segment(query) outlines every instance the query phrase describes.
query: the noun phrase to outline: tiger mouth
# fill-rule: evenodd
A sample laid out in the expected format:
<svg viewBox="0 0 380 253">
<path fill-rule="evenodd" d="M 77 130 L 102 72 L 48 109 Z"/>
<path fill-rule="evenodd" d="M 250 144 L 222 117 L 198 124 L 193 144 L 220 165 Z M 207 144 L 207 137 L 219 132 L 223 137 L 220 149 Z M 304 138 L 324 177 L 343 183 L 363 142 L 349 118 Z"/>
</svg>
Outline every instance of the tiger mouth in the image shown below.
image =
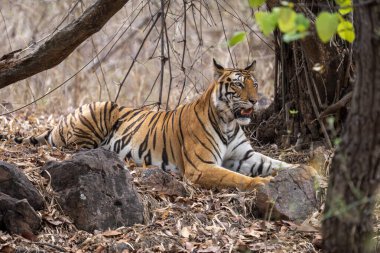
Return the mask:
<svg viewBox="0 0 380 253">
<path fill-rule="evenodd" d="M 250 118 L 252 116 L 253 112 L 253 108 L 242 108 L 238 110 L 237 110 L 235 114 L 235 117 L 238 118 Z"/>
</svg>

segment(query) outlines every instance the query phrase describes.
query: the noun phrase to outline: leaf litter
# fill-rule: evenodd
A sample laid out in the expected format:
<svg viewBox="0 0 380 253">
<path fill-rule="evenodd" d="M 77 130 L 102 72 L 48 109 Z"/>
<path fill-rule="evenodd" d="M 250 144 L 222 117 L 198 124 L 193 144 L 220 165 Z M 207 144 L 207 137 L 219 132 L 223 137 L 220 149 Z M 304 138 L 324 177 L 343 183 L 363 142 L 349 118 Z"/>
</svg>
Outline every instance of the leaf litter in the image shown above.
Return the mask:
<svg viewBox="0 0 380 253">
<path fill-rule="evenodd" d="M 188 193 L 187 197 L 168 196 L 139 185 L 139 173 L 132 173 L 140 198 L 145 207 L 144 216 L 145 223 L 132 226 L 91 233 L 76 229 L 70 217 L 66 216 L 56 200 L 57 196 L 50 186 L 49 180 L 41 176 L 41 167 L 49 160 L 64 160 L 72 155 L 74 151 L 57 149 L 47 146 L 34 147 L 29 145 L 17 145 L 13 142 L 11 137 L 20 135 L 25 136 L 43 132 L 57 123 L 58 118 L 53 116 L 31 116 L 27 113 L 19 113 L 14 117 L 0 116 L 0 128 L 4 141 L 0 142 L 0 160 L 15 164 L 24 171 L 29 180 L 34 184 L 44 198 L 46 208 L 38 213 L 42 216 L 42 228 L 38 235 L 36 241 L 30 241 L 18 235 L 12 235 L 0 230 L 0 252 L 183 252 L 320 252 L 320 223 L 321 215 L 318 211 L 302 224 L 297 224 L 287 221 L 271 221 L 258 219 L 255 215 L 253 208 L 255 201 L 255 192 L 241 192 L 233 189 L 211 190 L 193 186 L 188 182 L 182 182 Z M 285 156 L 290 158 L 295 151 L 280 152 L 277 147 L 270 145 L 259 148 L 261 152 L 268 154 L 274 157 Z M 307 159 L 306 154 L 296 153 L 300 160 Z"/>
</svg>

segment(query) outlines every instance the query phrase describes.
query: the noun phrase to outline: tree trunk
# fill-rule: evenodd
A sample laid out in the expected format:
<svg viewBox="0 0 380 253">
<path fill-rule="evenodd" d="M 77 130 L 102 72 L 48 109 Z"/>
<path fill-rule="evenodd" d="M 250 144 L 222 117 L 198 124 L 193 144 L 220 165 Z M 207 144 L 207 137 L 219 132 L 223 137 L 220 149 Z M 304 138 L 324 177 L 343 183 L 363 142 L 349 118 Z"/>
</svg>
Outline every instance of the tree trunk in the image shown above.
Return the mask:
<svg viewBox="0 0 380 253">
<path fill-rule="evenodd" d="M 376 191 L 380 183 L 380 35 L 378 26 L 380 22 L 380 1 L 373 1 L 369 4 L 358 6 L 355 10 L 355 15 L 357 39 L 355 48 L 357 68 L 357 78 L 352 101 L 351 110 L 346 123 L 342 142 L 333 159 L 323 223 L 324 248 L 326 252 L 342 252 L 346 253 L 353 252 L 369 252 L 374 251 L 372 240 L 372 213 L 376 199 Z M 355 4 L 360 5 L 361 1 L 357 0 Z"/>
</svg>

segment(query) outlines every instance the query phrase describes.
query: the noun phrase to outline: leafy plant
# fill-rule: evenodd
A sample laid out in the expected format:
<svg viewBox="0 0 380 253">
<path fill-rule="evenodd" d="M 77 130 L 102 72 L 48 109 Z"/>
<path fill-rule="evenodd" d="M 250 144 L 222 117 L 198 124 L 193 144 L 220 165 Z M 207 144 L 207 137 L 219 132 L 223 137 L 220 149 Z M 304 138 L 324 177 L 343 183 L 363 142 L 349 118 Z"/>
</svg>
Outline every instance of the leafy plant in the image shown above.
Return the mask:
<svg viewBox="0 0 380 253">
<path fill-rule="evenodd" d="M 322 12 L 321 12 L 316 19 L 315 25 L 316 27 L 317 33 L 320 39 L 325 43 L 329 41 L 336 32 L 339 24 L 339 18 L 336 13 Z"/>
<path fill-rule="evenodd" d="M 310 20 L 301 13 L 294 12 L 294 3 L 282 1 L 282 6 L 273 8 L 271 11 L 257 11 L 254 16 L 255 19 L 260 29 L 266 37 L 275 30 L 274 29 L 278 27 L 283 34 L 283 40 L 288 43 L 305 37 L 309 34 Z M 318 14 L 315 23 L 315 27 L 318 35 L 322 42 L 326 43 L 330 41 L 333 36 L 337 35 L 342 39 L 352 43 L 355 39 L 354 25 L 343 17 L 352 12 L 352 0 L 334 0 L 339 7 L 338 12 L 332 12 L 332 13 L 324 11 Z M 239 32 L 238 32 L 227 42 L 230 47 L 242 41 L 246 37 Z M 248 0 L 249 6 L 253 8 L 257 8 L 263 5 L 267 0 Z"/>
<path fill-rule="evenodd" d="M 229 39 L 227 43 L 229 47 L 232 47 L 237 44 L 241 42 L 245 39 L 246 35 L 246 33 L 242 31 L 238 31 L 240 32 L 233 33 L 235 34 Z"/>
<path fill-rule="evenodd" d="M 264 4 L 266 0 L 249 0 L 249 3 L 250 7 L 255 8 L 259 7 L 263 4 Z"/>
</svg>

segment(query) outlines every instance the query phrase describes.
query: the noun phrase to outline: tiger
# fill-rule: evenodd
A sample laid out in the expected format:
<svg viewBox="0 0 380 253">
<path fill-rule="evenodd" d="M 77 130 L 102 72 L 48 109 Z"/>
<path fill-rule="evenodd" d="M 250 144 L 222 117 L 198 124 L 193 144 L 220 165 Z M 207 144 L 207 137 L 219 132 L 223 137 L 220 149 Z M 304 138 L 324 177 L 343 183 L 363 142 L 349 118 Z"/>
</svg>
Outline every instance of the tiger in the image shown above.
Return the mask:
<svg viewBox="0 0 380 253">
<path fill-rule="evenodd" d="M 110 101 L 85 104 L 59 121 L 58 125 L 40 135 L 24 138 L 18 137 L 14 139 L 18 143 L 29 143 L 35 145 L 47 144 L 56 147 L 104 148 L 117 153 L 122 160 L 130 159 L 134 161 L 137 166 L 157 166 L 168 172 L 177 174 L 194 184 L 207 188 L 237 188 L 244 191 L 255 189 L 270 182 L 272 172 L 276 169 L 287 169 L 293 165 L 269 157 L 254 151 L 242 128 L 250 123 L 254 111 L 254 107 L 258 100 L 258 82 L 253 73 L 256 65 L 255 60 L 245 68 L 225 68 L 213 59 L 214 73 L 213 80 L 205 92 L 192 102 L 180 106 L 173 110 L 163 111 L 124 107 Z"/>
</svg>

